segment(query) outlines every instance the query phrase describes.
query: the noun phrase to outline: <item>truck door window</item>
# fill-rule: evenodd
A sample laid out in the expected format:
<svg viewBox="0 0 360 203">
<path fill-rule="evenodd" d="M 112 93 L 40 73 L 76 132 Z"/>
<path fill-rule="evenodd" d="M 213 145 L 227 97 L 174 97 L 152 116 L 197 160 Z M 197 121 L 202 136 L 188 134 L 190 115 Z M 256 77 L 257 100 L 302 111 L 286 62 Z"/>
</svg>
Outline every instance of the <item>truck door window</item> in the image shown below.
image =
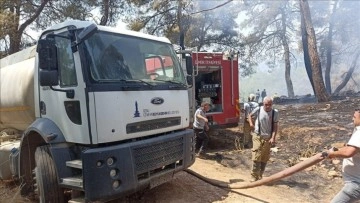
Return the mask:
<svg viewBox="0 0 360 203">
<path fill-rule="evenodd" d="M 63 38 L 59 37 L 55 37 L 56 44 L 57 46 L 58 64 L 60 75 L 60 86 L 75 86 L 77 85 L 77 81 L 73 53 L 71 49 L 71 41 L 68 39 Z"/>
</svg>

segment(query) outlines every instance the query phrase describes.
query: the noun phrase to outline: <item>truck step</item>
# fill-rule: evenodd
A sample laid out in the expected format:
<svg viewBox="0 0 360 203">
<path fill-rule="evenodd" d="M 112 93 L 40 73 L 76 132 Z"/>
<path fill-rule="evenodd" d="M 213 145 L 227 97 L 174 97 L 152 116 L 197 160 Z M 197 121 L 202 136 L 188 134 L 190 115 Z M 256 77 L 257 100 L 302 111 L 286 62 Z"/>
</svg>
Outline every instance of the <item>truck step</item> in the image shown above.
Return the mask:
<svg viewBox="0 0 360 203">
<path fill-rule="evenodd" d="M 66 166 L 74 168 L 82 169 L 82 160 L 78 159 L 75 160 L 67 161 L 66 162 Z"/>
<path fill-rule="evenodd" d="M 68 203 L 85 203 L 85 201 L 84 197 L 77 197 L 75 198 L 74 198 L 68 201 Z"/>
<path fill-rule="evenodd" d="M 61 185 L 82 189 L 83 187 L 83 180 L 81 174 L 80 176 L 76 176 L 64 178 L 61 179 L 62 181 Z"/>
</svg>

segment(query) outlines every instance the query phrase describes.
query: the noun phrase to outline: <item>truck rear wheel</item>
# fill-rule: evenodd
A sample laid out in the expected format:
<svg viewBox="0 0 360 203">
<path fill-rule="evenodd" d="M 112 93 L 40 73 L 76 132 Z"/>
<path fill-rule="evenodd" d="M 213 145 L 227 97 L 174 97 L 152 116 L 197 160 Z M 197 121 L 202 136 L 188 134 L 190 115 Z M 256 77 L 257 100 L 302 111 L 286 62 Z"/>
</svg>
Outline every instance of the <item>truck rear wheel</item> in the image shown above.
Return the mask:
<svg viewBox="0 0 360 203">
<path fill-rule="evenodd" d="M 35 154 L 35 160 L 36 164 L 35 173 L 39 199 L 41 203 L 45 203 L 49 202 L 56 203 L 64 203 L 64 191 L 58 184 L 57 177 L 57 173 L 56 169 L 55 164 L 50 154 L 49 150 L 47 146 L 41 146 L 37 148 Z"/>
</svg>

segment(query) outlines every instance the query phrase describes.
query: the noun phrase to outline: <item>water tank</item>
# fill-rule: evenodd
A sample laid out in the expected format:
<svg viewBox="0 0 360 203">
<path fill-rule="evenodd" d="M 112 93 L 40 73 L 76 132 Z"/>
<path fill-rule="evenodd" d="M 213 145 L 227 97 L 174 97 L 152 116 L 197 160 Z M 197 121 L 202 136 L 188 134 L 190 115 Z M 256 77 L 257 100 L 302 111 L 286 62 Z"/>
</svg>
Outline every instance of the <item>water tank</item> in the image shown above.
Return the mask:
<svg viewBox="0 0 360 203">
<path fill-rule="evenodd" d="M 6 128 L 12 128 L 20 130 L 25 130 L 35 119 L 34 90 L 34 79 L 35 59 L 36 47 L 32 47 L 4 58 L 0 60 L 0 130 Z"/>
</svg>

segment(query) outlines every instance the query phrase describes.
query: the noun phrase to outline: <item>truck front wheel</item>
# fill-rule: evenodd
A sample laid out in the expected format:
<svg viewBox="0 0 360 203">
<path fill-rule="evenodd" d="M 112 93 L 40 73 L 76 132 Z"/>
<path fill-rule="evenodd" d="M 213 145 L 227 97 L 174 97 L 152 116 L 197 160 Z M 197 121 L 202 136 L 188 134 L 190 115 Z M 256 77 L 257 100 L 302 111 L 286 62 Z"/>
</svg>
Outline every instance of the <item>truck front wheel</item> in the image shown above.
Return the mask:
<svg viewBox="0 0 360 203">
<path fill-rule="evenodd" d="M 35 171 L 38 194 L 41 203 L 45 203 L 49 202 L 56 203 L 64 203 L 64 191 L 58 184 L 57 177 L 57 173 L 56 169 L 55 164 L 50 154 L 49 150 L 47 146 L 41 146 L 36 148 L 35 157 L 36 166 Z"/>
</svg>

